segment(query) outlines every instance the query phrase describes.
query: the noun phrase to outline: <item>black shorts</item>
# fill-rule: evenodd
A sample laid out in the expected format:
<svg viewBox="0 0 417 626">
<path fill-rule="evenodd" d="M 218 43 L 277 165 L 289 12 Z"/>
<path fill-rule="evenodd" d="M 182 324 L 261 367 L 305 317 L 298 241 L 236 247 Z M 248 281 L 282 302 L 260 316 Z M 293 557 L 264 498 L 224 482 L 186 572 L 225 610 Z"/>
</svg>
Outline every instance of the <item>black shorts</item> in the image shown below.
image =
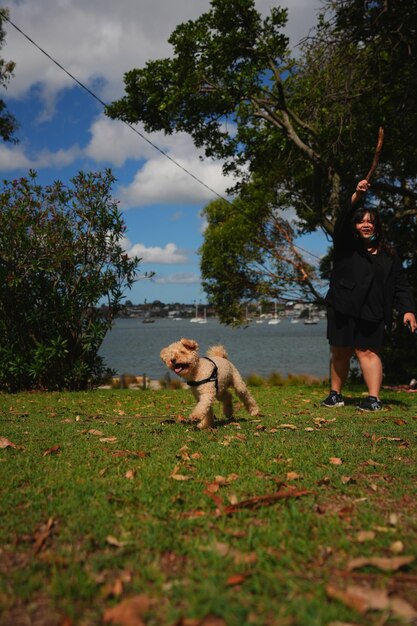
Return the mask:
<svg viewBox="0 0 417 626">
<path fill-rule="evenodd" d="M 384 321 L 371 321 L 355 318 L 336 311 L 332 307 L 328 307 L 327 314 L 327 338 L 331 346 L 342 347 L 347 347 L 376 350 L 380 349 L 384 343 L 385 327 Z"/>
</svg>

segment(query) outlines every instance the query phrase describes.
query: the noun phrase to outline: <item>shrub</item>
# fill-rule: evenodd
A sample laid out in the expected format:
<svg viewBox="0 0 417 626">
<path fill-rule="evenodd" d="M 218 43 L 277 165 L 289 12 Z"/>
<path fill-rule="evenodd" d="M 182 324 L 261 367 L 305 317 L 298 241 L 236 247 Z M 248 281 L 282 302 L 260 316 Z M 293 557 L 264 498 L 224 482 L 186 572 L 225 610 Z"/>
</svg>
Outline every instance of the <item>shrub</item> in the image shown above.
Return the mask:
<svg viewBox="0 0 417 626">
<path fill-rule="evenodd" d="M 139 259 L 126 256 L 121 244 L 125 228 L 115 201 L 111 197 L 110 192 L 114 179 L 109 169 L 102 173 L 78 174 L 67 187 L 59 181 L 44 188 L 36 183 L 36 172 L 29 172 L 28 178 L 4 182 L 0 197 L 0 389 L 11 391 L 26 389 L 86 389 L 100 380 L 106 372 L 106 367 L 98 352 L 103 339 L 115 316 L 122 307 L 123 291 L 132 285 Z"/>
</svg>

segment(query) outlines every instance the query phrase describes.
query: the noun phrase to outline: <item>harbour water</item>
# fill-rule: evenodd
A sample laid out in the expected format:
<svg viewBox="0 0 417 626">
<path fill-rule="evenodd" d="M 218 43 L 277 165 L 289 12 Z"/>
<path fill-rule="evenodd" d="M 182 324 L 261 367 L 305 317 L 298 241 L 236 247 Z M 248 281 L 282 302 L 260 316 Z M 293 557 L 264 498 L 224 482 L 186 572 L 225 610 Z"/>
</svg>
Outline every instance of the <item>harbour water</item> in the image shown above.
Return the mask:
<svg viewBox="0 0 417 626">
<path fill-rule="evenodd" d="M 173 320 L 169 319 L 155 319 L 154 323 L 144 324 L 141 319 L 118 319 L 106 336 L 100 350 L 100 355 L 104 357 L 107 366 L 113 368 L 117 374 L 145 375 L 152 379 L 159 380 L 166 376 L 168 370 L 161 360 L 159 355 L 162 348 L 182 337 L 195 339 L 199 343 L 201 356 L 211 345 L 222 344 L 227 350 L 230 358 L 244 377 L 254 373 L 266 377 L 275 371 L 284 376 L 290 374 L 307 374 L 322 378 L 328 377 L 329 368 L 329 351 L 326 335 L 326 320 L 320 320 L 317 324 L 307 325 L 301 320 L 295 324 L 286 319 L 282 319 L 279 324 L 268 324 L 267 320 L 260 324 L 253 322 L 245 328 L 232 328 L 222 325 L 217 320 L 209 318 L 205 324 L 193 323 L 186 319 Z"/>
</svg>

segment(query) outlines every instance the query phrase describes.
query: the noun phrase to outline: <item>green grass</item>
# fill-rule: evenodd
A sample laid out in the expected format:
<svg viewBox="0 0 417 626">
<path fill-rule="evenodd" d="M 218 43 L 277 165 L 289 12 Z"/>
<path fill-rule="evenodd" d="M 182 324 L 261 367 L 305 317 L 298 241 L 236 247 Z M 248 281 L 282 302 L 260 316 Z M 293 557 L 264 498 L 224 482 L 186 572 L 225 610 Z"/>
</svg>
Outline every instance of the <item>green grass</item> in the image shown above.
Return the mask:
<svg viewBox="0 0 417 626">
<path fill-rule="evenodd" d="M 321 626 L 340 622 L 370 626 L 414 623 L 411 617 L 402 618 L 397 608 L 355 609 L 344 592 L 353 585 L 385 590 L 407 602 L 408 612 L 417 611 L 417 559 L 406 564 L 390 560 L 391 571 L 382 570 L 379 562 L 351 570 L 348 562 L 357 557 L 417 557 L 416 445 L 417 441 L 417 397 L 410 393 L 383 392 L 384 411 L 376 414 L 359 413 L 354 406 L 363 389 L 347 390 L 348 405 L 331 411 L 318 406 L 327 390 L 321 385 L 287 385 L 252 389 L 263 411 L 259 420 L 249 417 L 238 403 L 235 422 L 224 422 L 217 407 L 217 428 L 201 432 L 184 420 L 194 403 L 188 390 L 135 391 L 131 390 L 99 390 L 88 393 L 56 393 L 0 395 L 0 436 L 17 446 L 0 448 L 0 624 L 72 624 L 87 626 L 104 623 L 133 624 L 126 615 L 112 618 L 109 609 L 120 611 L 121 602 L 141 595 L 137 624 L 193 626 L 200 624 Z M 288 496 L 274 501 L 258 498 L 279 492 Z M 393 542 L 402 542 L 402 553 L 393 552 Z M 328 584 L 341 592 L 340 600 L 329 591 Z"/>
</svg>

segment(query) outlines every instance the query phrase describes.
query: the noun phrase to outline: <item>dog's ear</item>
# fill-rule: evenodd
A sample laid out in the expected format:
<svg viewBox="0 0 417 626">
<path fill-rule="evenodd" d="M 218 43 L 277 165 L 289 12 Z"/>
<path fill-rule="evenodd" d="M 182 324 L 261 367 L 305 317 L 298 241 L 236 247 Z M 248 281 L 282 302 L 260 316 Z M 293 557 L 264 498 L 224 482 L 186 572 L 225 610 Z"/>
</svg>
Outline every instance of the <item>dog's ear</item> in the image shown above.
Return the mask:
<svg viewBox="0 0 417 626">
<path fill-rule="evenodd" d="M 187 349 L 191 351 L 198 351 L 199 347 L 198 343 L 194 340 L 185 338 L 182 338 L 180 341 L 183 346 Z"/>
<path fill-rule="evenodd" d="M 160 353 L 160 358 L 166 363 L 168 363 L 169 357 L 170 352 L 168 348 L 163 348 Z"/>
</svg>

